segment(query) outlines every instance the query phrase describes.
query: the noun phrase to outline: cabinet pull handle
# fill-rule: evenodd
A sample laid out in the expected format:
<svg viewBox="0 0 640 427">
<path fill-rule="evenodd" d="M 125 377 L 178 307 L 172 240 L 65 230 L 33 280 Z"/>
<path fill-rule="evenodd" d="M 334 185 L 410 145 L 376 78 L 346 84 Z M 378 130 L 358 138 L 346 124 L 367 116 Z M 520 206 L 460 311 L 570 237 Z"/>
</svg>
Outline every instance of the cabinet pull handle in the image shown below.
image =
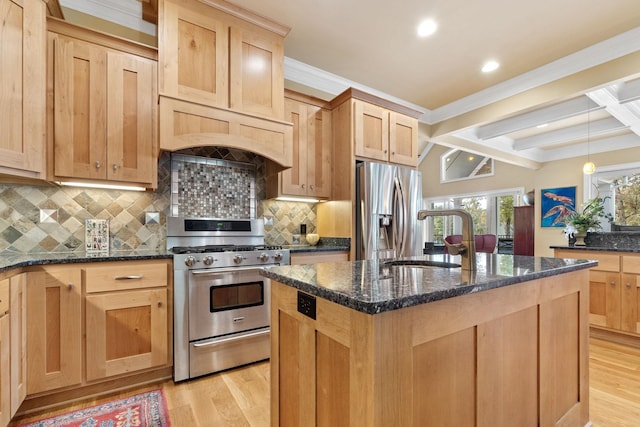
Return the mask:
<svg viewBox="0 0 640 427">
<path fill-rule="evenodd" d="M 100 169 L 102 165 L 100 161 L 96 161 L 96 164 L 95 165 L 97 169 Z"/>
<path fill-rule="evenodd" d="M 125 276 L 117 276 L 116 275 L 115 280 L 128 280 L 141 279 L 145 276 L 141 275 L 129 275 Z"/>
</svg>

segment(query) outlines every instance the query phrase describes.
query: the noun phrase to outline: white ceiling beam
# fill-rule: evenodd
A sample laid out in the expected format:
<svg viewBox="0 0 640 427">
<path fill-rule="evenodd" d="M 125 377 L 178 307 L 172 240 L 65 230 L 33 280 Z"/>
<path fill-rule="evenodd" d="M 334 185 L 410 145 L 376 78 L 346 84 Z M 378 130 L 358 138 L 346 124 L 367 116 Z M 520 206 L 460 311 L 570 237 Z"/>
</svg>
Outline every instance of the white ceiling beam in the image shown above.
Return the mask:
<svg viewBox="0 0 640 427">
<path fill-rule="evenodd" d="M 636 101 L 623 104 L 618 103 L 618 96 L 615 88 L 610 86 L 590 92 L 587 95 L 594 101 L 600 105 L 605 107 L 608 113 L 630 129 L 631 131 L 640 136 L 640 102 Z"/>
<path fill-rule="evenodd" d="M 586 113 L 589 109 L 592 111 L 600 107 L 597 104 L 583 96 L 555 104 L 550 106 L 485 125 L 478 128 L 476 134 L 479 139 L 486 140 L 494 138 L 525 129 L 567 118 Z"/>
<path fill-rule="evenodd" d="M 640 79 L 630 81 L 621 84 L 618 90 L 617 96 L 620 103 L 625 103 L 637 100 L 640 100 Z"/>
<path fill-rule="evenodd" d="M 595 121 L 588 123 L 568 127 L 516 140 L 513 144 L 513 150 L 520 151 L 528 149 L 545 147 L 569 141 L 573 141 L 591 136 L 601 135 L 619 131 L 628 127 L 615 118 L 611 117 L 604 119 Z"/>
</svg>

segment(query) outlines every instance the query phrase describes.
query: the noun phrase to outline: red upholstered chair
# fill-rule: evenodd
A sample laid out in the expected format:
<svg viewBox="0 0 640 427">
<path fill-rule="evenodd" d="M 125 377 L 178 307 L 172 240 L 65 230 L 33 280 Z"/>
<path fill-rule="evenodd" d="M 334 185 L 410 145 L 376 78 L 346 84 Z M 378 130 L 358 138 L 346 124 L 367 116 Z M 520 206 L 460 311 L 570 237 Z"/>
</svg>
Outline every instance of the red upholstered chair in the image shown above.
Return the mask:
<svg viewBox="0 0 640 427">
<path fill-rule="evenodd" d="M 475 235 L 475 248 L 476 252 L 480 252 L 493 253 L 495 249 L 497 242 L 497 236 L 493 234 L 483 234 L 479 235 Z M 462 235 L 451 235 L 446 237 L 445 236 L 445 241 L 450 244 L 457 244 L 462 242 Z M 448 253 L 446 245 L 443 253 Z"/>
</svg>

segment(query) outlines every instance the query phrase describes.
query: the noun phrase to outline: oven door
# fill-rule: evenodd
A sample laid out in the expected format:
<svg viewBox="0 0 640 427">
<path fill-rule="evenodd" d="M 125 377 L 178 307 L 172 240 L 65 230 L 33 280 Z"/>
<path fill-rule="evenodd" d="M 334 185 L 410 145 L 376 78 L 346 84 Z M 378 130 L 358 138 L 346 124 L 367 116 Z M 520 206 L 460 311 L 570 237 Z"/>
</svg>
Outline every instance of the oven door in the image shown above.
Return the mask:
<svg viewBox="0 0 640 427">
<path fill-rule="evenodd" d="M 189 338 L 190 342 L 269 326 L 269 313 L 270 285 L 269 280 L 259 274 L 260 268 L 250 267 L 236 267 L 190 271 L 188 297 L 189 303 Z"/>
</svg>

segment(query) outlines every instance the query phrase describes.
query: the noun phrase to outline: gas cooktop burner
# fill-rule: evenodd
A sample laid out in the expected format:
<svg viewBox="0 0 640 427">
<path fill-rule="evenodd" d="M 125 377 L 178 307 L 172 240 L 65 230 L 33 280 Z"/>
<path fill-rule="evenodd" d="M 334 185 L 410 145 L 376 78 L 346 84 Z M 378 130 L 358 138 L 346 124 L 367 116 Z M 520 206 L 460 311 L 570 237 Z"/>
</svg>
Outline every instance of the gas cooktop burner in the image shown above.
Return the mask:
<svg viewBox="0 0 640 427">
<path fill-rule="evenodd" d="M 282 246 L 252 245 L 204 245 L 202 246 L 175 246 L 170 250 L 175 254 L 193 254 L 200 253 L 223 252 L 242 252 L 253 251 L 276 250 L 281 250 Z"/>
</svg>

